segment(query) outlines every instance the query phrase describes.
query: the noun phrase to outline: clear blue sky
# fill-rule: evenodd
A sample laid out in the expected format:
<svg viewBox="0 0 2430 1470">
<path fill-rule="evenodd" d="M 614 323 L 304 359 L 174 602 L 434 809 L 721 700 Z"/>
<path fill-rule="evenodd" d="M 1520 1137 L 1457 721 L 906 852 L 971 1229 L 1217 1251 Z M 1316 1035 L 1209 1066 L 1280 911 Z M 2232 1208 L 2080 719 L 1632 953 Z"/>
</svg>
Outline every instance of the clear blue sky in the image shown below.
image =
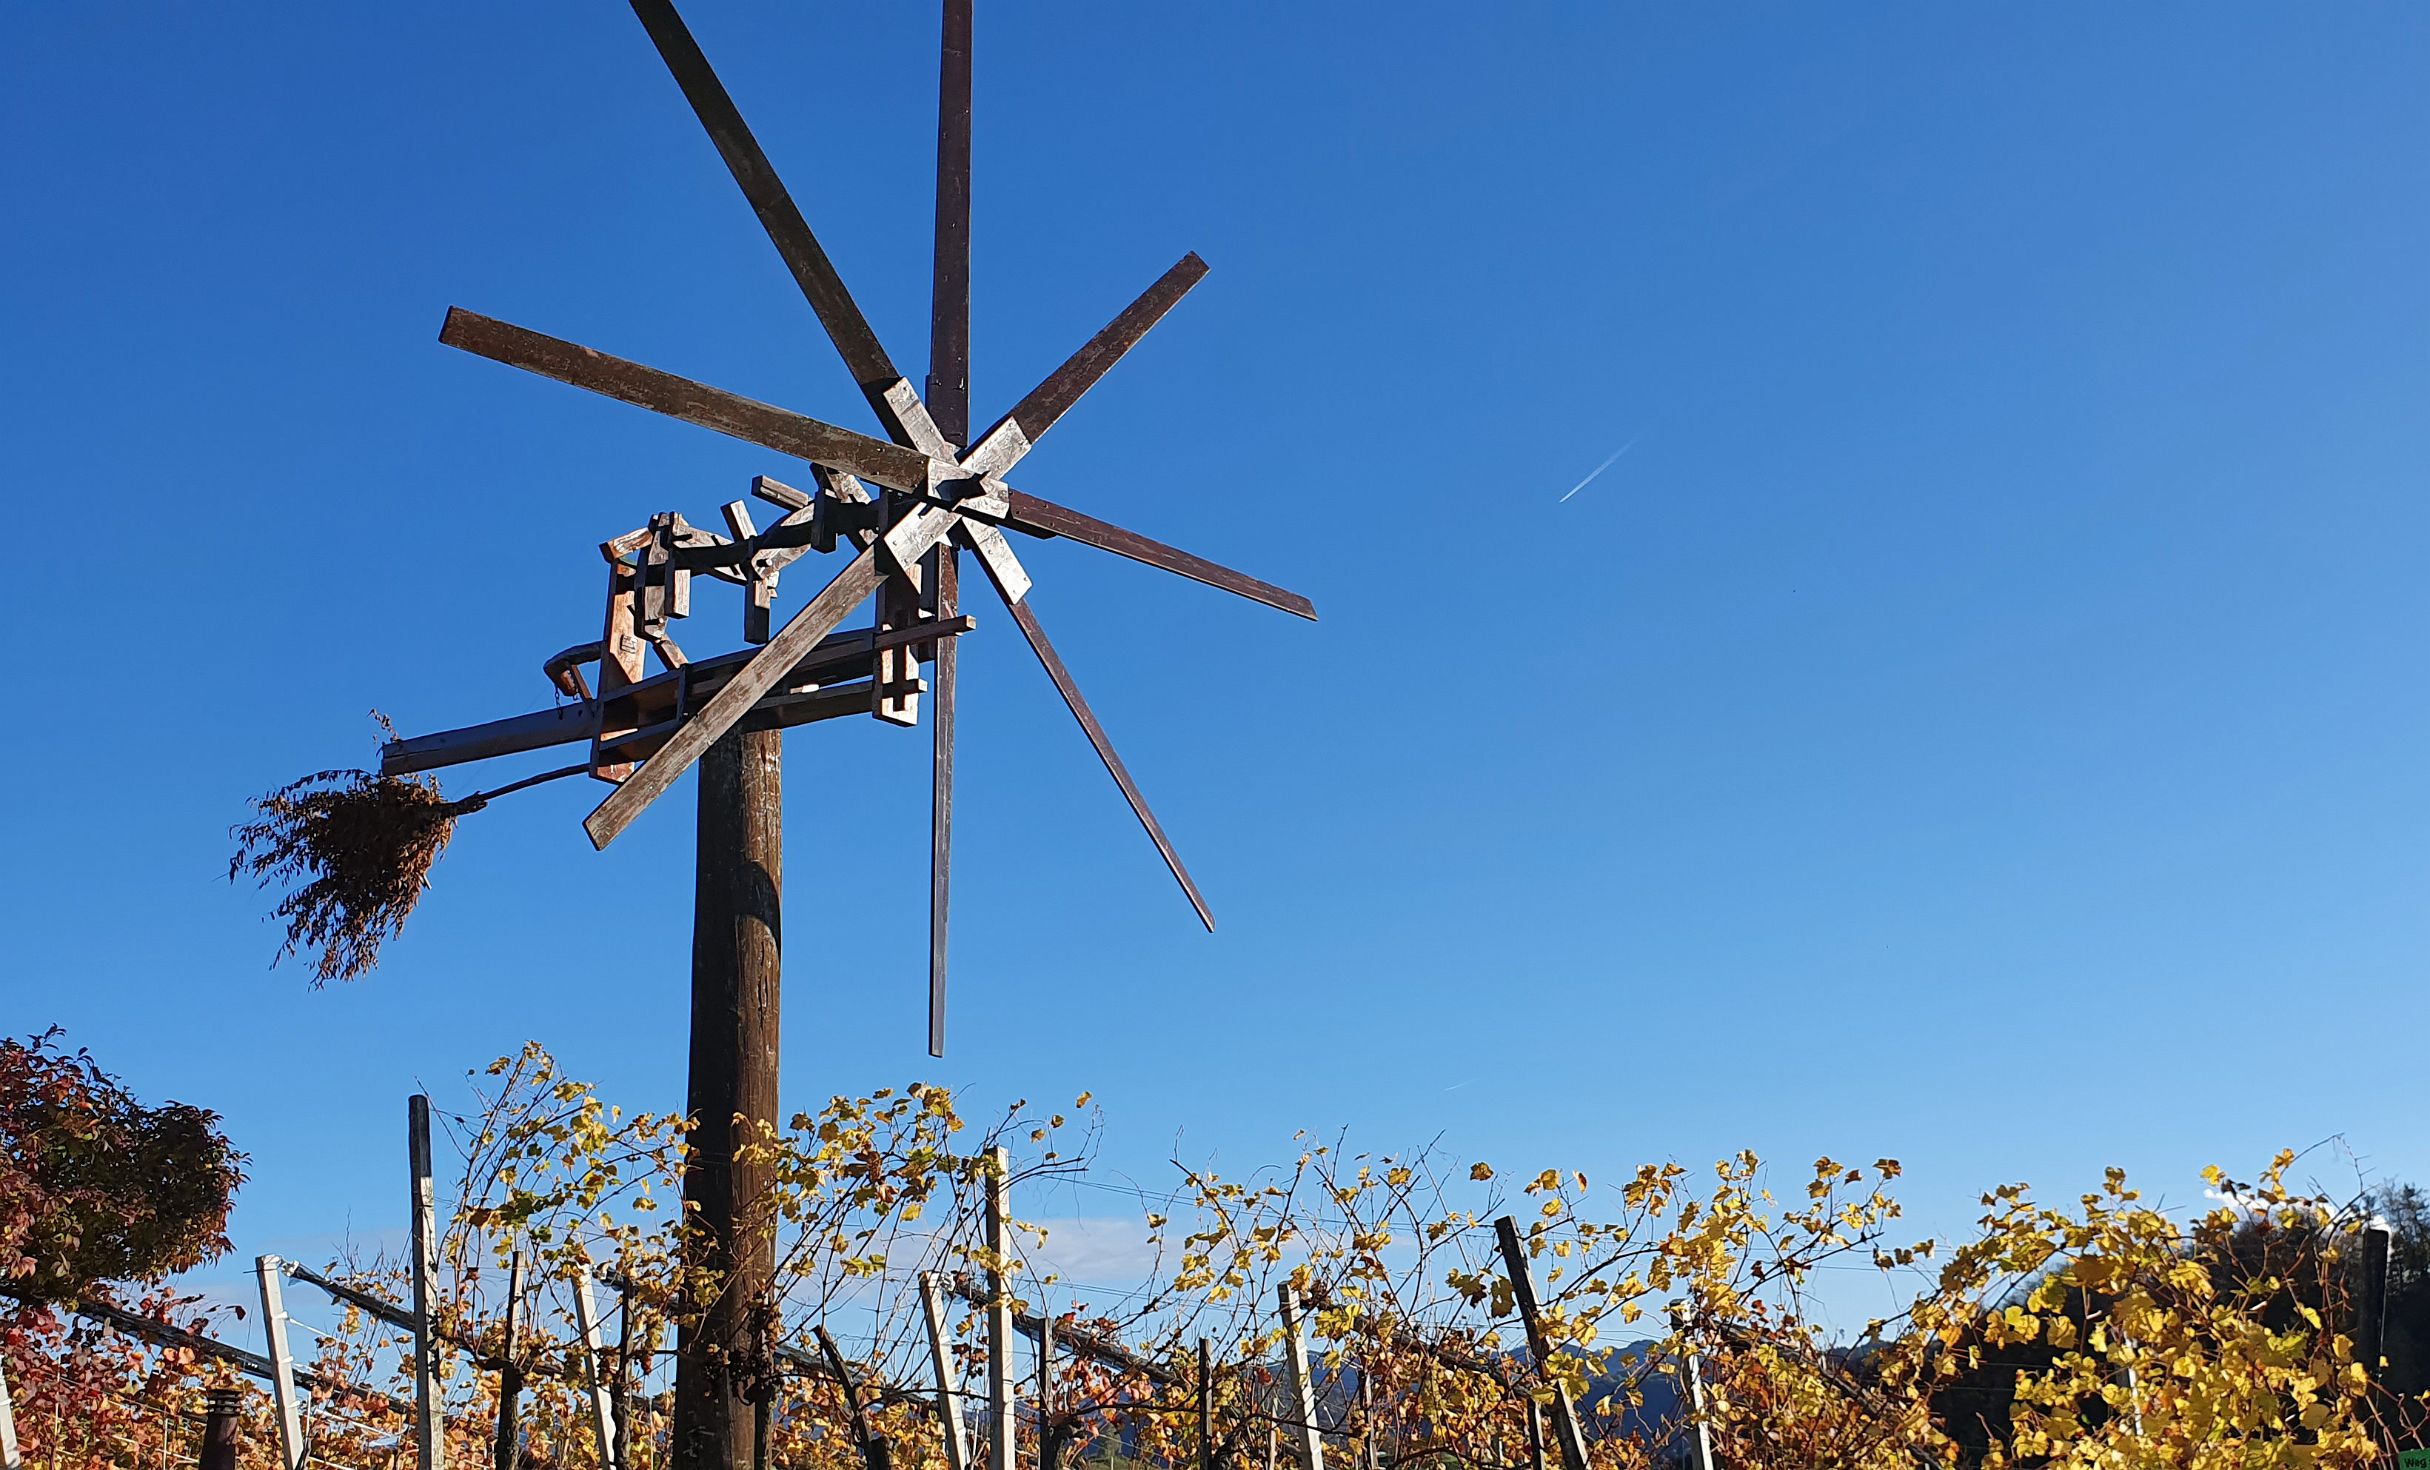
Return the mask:
<svg viewBox="0 0 2430 1470">
<path fill-rule="evenodd" d="M 1096 1090 L 1113 1114 L 1109 1158 L 1152 1181 L 1168 1152 L 1264 1160 L 1301 1124 L 1611 1174 L 1642 1158 L 1902 1156 L 1923 1224 L 1960 1220 L 1978 1187 L 2021 1176 L 2070 1194 L 2115 1161 L 2188 1198 L 2198 1170 L 2344 1132 L 2374 1170 L 2430 1177 L 2415 1040 L 2430 1021 L 2430 558 L 2430 11 L 2400 6 L 980 6 L 974 413 L 990 419 L 1186 249 L 1214 273 L 1024 466 L 1023 485 L 1310 593 L 1315 626 L 1065 543 L 1031 549 L 1039 608 L 1206 889 L 1222 929 L 1202 935 L 1026 651 L 988 608 L 967 649 L 952 1057 L 922 1054 L 926 738 L 851 721 L 789 737 L 787 1102 L 931 1077 L 988 1102 Z M 544 705 L 540 659 L 596 628 L 597 541 L 667 507 L 704 521 L 776 457 L 440 348 L 453 302 L 866 429 L 850 382 L 631 16 L 598 6 L 14 7 L 0 26 L 0 396 L 15 545 L 0 975 L 11 1031 L 60 1022 L 142 1090 L 218 1107 L 253 1158 L 240 1250 L 396 1222 L 401 1096 L 537 1036 L 632 1106 L 680 1099 L 691 857 L 687 788 L 600 856 L 578 828 L 594 789 L 546 787 L 467 821 L 422 912 L 373 980 L 315 994 L 223 866 L 245 798 L 310 769 L 369 759 L 373 706 L 420 731 Z M 696 7 L 695 28 L 899 362 L 924 370 L 936 17 L 907 4 Z"/>
</svg>

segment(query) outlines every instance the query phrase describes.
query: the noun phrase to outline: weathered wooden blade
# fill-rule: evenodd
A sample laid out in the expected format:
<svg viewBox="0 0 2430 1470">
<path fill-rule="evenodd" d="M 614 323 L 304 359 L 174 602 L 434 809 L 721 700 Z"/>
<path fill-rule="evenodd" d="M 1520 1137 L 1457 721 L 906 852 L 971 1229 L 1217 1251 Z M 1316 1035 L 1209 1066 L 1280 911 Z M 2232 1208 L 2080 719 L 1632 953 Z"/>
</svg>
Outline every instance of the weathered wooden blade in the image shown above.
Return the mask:
<svg viewBox="0 0 2430 1470">
<path fill-rule="evenodd" d="M 986 473 L 1001 474 L 1113 367 L 1209 270 L 1194 252 L 1186 255 L 1036 387 L 979 440 Z M 1006 443 L 1017 433 L 1017 443 Z"/>
<path fill-rule="evenodd" d="M 686 26 L 669 0 L 631 0 L 631 5 L 859 386 L 891 430 L 893 424 L 883 395 L 901 377 Z"/>
<path fill-rule="evenodd" d="M 1318 617 L 1311 601 L 1302 596 L 1125 529 L 1031 495 L 1007 489 L 1004 496 L 1009 510 L 1004 523 L 1033 534 L 1064 536 L 1312 620 Z"/>
<path fill-rule="evenodd" d="M 932 848 L 930 905 L 929 1053 L 934 1058 L 944 1056 L 946 1009 L 949 889 L 953 800 L 958 658 L 958 638 L 939 639 L 930 673 L 932 726 Z M 958 553 L 949 541 L 935 548 L 930 563 L 934 616 L 942 620 L 958 616 Z"/>
<path fill-rule="evenodd" d="M 893 488 L 920 491 L 927 487 L 931 461 L 916 451 L 522 327 L 451 306 L 439 338 L 443 344 L 648 409 L 788 455 L 823 464 Z"/>
<path fill-rule="evenodd" d="M 943 436 L 957 448 L 967 443 L 970 327 L 971 145 L 972 111 L 972 0 L 944 0 L 941 49 L 930 370 L 924 402 Z"/>
<path fill-rule="evenodd" d="M 596 847 L 605 848 L 650 803 L 662 794 L 762 697 L 782 681 L 792 667 L 880 585 L 890 557 L 896 565 L 916 560 L 950 530 L 959 517 L 933 506 L 916 506 L 880 540 L 865 548 L 749 660 L 702 708 L 584 821 Z"/>
<path fill-rule="evenodd" d="M 1148 805 L 1060 657 L 1045 634 L 1027 600 L 1006 604 L 1013 618 L 1134 813 L 1186 895 L 1209 932 L 1215 928 L 1211 910 Z"/>
<path fill-rule="evenodd" d="M 463 728 L 391 740 L 380 749 L 380 772 L 387 776 L 412 774 L 592 739 L 599 731 L 603 701 L 586 697 L 581 701 Z M 825 637 L 789 673 L 784 684 L 816 683 L 831 689 L 863 674 L 883 637 L 906 645 L 927 638 L 942 646 L 976 626 L 969 616 L 960 614 L 885 636 L 867 628 Z M 671 715 L 682 697 L 712 694 L 728 675 L 748 662 L 749 649 L 700 659 L 682 671 L 662 673 L 623 687 L 616 696 L 618 703 L 644 719 Z M 859 712 L 867 712 L 871 685 L 858 684 Z M 597 657 L 595 643 L 559 656 L 562 660 L 581 652 Z"/>
</svg>

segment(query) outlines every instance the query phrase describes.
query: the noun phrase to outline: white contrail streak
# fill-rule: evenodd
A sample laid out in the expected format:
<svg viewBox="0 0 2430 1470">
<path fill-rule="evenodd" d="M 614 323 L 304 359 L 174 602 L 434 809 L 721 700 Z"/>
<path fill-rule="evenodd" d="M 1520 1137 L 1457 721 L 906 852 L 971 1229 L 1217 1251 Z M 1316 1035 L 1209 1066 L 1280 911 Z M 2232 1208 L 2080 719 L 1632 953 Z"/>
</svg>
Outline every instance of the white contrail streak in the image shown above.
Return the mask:
<svg viewBox="0 0 2430 1470">
<path fill-rule="evenodd" d="M 1632 449 L 1639 436 L 1634 436 L 1629 440 L 1562 496 L 1556 503 L 1564 503 L 1605 472 L 1613 464 Z"/>
</svg>

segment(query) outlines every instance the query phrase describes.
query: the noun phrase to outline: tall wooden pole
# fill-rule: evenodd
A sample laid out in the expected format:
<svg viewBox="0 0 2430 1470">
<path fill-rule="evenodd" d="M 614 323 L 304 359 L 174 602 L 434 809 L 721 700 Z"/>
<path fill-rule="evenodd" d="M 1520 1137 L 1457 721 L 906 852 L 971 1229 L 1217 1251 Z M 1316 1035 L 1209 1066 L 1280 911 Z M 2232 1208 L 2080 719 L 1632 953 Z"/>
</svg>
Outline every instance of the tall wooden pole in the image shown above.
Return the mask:
<svg viewBox="0 0 2430 1470">
<path fill-rule="evenodd" d="M 751 1470 L 754 1417 L 745 1391 L 764 1392 L 768 1292 L 773 1275 L 773 1236 L 760 1218 L 769 1172 L 764 1164 L 737 1163 L 736 1150 L 776 1120 L 779 1044 L 781 841 L 781 731 L 730 731 L 709 748 L 699 765 L 691 1032 L 687 1111 L 693 1120 L 684 1183 L 685 1213 L 695 1232 L 693 1247 L 710 1283 L 678 1339 L 674 1412 L 674 1470 Z"/>
<path fill-rule="evenodd" d="M 935 1271 L 920 1273 L 919 1284 L 932 1369 L 937 1391 L 937 1411 L 941 1429 L 947 1470 L 970 1470 L 959 1376 L 955 1369 L 945 1321 L 943 1302 Z"/>
<path fill-rule="evenodd" d="M 0 1364 L 0 1470 L 21 1470 L 21 1461 L 4 1362 Z"/>
<path fill-rule="evenodd" d="M 284 1308 L 280 1258 L 266 1253 L 256 1259 L 257 1280 L 262 1304 L 265 1347 L 271 1370 L 270 1380 L 283 1470 L 303 1470 L 307 1453 Z"/>
<path fill-rule="evenodd" d="M 1297 1418 L 1302 1447 L 1301 1470 L 1324 1470 L 1321 1426 L 1318 1421 L 1314 1387 L 1301 1306 L 1289 1281 L 1277 1283 L 1278 1303 L 1283 1330 L 1286 1376 L 1293 1411 Z"/>
</svg>

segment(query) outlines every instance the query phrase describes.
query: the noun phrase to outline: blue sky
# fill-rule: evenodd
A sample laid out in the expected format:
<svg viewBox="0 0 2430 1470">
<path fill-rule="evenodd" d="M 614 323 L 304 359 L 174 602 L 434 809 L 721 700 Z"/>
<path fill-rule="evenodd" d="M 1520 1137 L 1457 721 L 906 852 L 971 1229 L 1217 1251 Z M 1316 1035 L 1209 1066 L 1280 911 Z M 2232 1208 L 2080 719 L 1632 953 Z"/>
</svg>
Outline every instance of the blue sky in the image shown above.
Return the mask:
<svg viewBox="0 0 2430 1470">
<path fill-rule="evenodd" d="M 2021 1177 L 2070 1195 L 2114 1161 L 2191 1200 L 2198 1170 L 2343 1133 L 2369 1171 L 2430 1176 L 2411 1041 L 2430 1017 L 2430 683 L 2421 678 L 2430 452 L 2430 12 L 2398 6 L 1132 6 L 980 7 L 973 415 L 990 419 L 1186 249 L 1214 273 L 1023 467 L 1022 485 L 1313 595 L 1315 626 L 1065 543 L 1033 548 L 1037 606 L 1210 897 L 1222 928 L 1204 936 L 1001 614 L 966 642 L 952 1056 L 922 1054 L 926 737 L 848 721 L 789 742 L 787 1103 L 927 1077 L 990 1102 L 1095 1091 L 1111 1113 L 1108 1160 L 1151 1182 L 1169 1157 L 1274 1158 L 1300 1125 L 1611 1175 L 1644 1158 L 1901 1156 L 1921 1227 L 1962 1221 L 1978 1188 Z M 703 522 L 776 457 L 440 348 L 440 315 L 457 303 L 865 429 L 869 415 L 633 19 L 614 6 L 14 9 L 0 51 L 0 332 L 17 677 L 0 961 L 12 1031 L 58 1022 L 143 1090 L 218 1107 L 255 1161 L 236 1227 L 244 1254 L 396 1221 L 400 1097 L 539 1036 L 630 1106 L 679 1099 L 688 956 L 689 788 L 597 856 L 578 827 L 594 791 L 548 787 L 469 819 L 412 928 L 371 981 L 315 994 L 223 866 L 245 798 L 308 770 L 370 758 L 372 707 L 419 731 L 541 706 L 540 659 L 595 628 L 596 541 L 671 507 Z M 935 21 L 928 5 L 699 7 L 694 27 L 888 345 L 915 378 L 925 365 Z M 707 590 L 689 645 L 734 614 Z"/>
</svg>

